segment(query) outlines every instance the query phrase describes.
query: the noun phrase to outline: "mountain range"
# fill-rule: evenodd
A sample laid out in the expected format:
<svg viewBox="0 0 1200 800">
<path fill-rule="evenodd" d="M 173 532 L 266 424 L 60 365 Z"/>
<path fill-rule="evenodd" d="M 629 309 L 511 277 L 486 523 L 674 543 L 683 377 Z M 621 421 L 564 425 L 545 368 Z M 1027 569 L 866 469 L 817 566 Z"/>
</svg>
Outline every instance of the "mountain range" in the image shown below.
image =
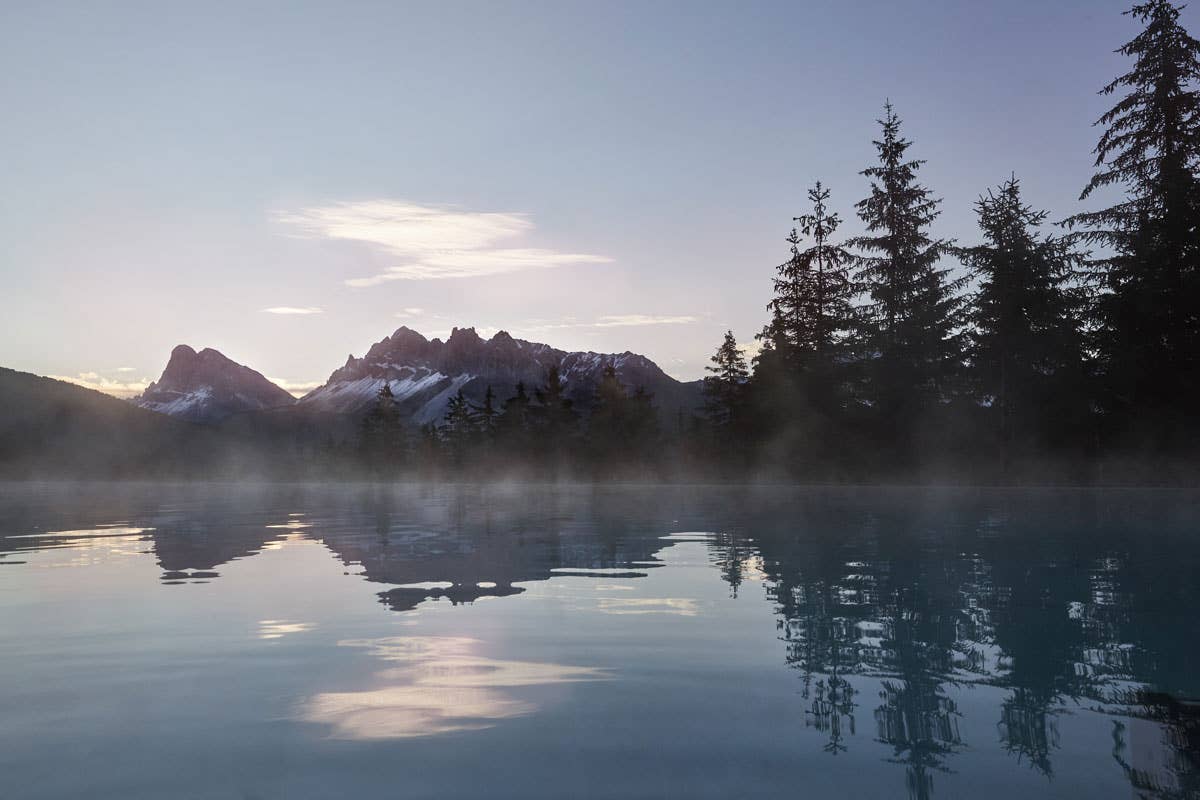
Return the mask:
<svg viewBox="0 0 1200 800">
<path fill-rule="evenodd" d="M 391 389 L 403 418 L 417 426 L 442 421 L 449 401 L 458 392 L 479 405 L 491 386 L 498 406 L 515 393 L 517 384 L 522 382 L 530 395 L 545 382 L 549 369 L 557 366 L 564 395 L 586 412 L 606 366 L 612 365 L 620 382 L 631 390 L 639 386 L 654 396 L 655 405 L 664 416 L 693 410 L 700 403 L 700 381 L 685 383 L 668 376 L 650 358 L 630 352 L 615 354 L 563 351 L 544 344 L 517 339 L 502 330 L 486 340 L 472 328 L 455 328 L 446 340 L 428 339 L 404 325 L 372 346 L 361 359 L 352 356 L 321 385 L 298 400 L 258 372 L 211 349 L 196 350 L 184 344 L 175 347 L 161 377 L 132 402 L 140 407 L 190 422 L 219 423 L 231 417 L 262 413 L 305 416 L 359 416 L 371 408 L 385 383 Z"/>
</svg>

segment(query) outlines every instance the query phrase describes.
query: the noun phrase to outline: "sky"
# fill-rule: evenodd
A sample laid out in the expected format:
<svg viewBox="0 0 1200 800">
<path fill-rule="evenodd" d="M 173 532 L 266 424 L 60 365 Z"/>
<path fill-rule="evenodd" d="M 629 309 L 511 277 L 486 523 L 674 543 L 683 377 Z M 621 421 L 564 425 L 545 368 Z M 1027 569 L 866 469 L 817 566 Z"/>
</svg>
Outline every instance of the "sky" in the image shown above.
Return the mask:
<svg viewBox="0 0 1200 800">
<path fill-rule="evenodd" d="M 1112 101 L 1096 91 L 1128 66 L 1113 50 L 1137 32 L 1123 0 L 964 2 L 481 2 L 143 2 L 69 3 L 9 0 L 0 6 L 0 366 L 70 379 L 123 396 L 157 378 L 175 344 L 212 347 L 300 393 L 401 325 L 444 339 L 454 326 L 474 326 L 485 337 L 499 330 L 566 349 L 643 353 L 679 379 L 699 378 L 727 328 L 748 345 L 766 321 L 774 267 L 787 258 L 785 238 L 815 179 L 830 187 L 847 236 L 860 231 L 853 207 L 865 194 L 882 105 L 889 97 L 902 118 L 924 181 L 945 203 L 934 233 L 968 244 L 977 241 L 973 202 L 1015 172 L 1029 201 L 1059 219 L 1082 208 L 1076 198 L 1091 173 L 1096 119 Z M 1199 4 L 1183 13 L 1184 24 L 1200 32 Z"/>
</svg>

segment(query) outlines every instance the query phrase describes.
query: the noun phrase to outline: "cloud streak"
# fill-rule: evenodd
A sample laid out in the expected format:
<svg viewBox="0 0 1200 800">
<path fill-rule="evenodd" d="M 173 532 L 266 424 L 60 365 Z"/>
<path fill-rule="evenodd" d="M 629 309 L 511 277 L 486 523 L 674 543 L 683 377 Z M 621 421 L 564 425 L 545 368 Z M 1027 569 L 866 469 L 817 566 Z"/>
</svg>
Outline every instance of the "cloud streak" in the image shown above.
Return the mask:
<svg viewBox="0 0 1200 800">
<path fill-rule="evenodd" d="M 532 319 L 526 321 L 519 329 L 523 331 L 540 333 L 553 330 L 576 329 L 599 329 L 621 327 L 632 327 L 693 324 L 701 321 L 700 317 L 693 315 L 658 315 L 638 314 L 601 315 L 590 322 L 582 322 L 573 317 L 566 317 L 559 320 Z"/>
<path fill-rule="evenodd" d="M 629 314 L 627 315 L 610 315 L 600 317 L 592 326 L 601 328 L 608 327 L 634 327 L 639 326 L 689 324 L 700 321 L 699 317 L 690 315 L 668 316 L 661 316 L 637 314 Z"/>
<path fill-rule="evenodd" d="M 311 315 L 323 313 L 323 309 L 319 307 L 300 307 L 278 306 L 261 309 L 261 313 L 267 313 L 277 315 Z"/>
<path fill-rule="evenodd" d="M 136 381 L 116 380 L 104 376 L 94 371 L 80 372 L 74 376 L 51 375 L 45 376 L 52 379 L 71 383 L 76 385 L 122 398 L 129 398 L 137 395 L 144 391 L 149 384 L 149 380 L 145 378 Z M 123 372 L 127 368 L 122 368 L 118 370 Z"/>
<path fill-rule="evenodd" d="M 321 381 L 297 381 L 281 378 L 270 377 L 268 380 L 296 397 L 300 397 L 325 383 Z"/>
<path fill-rule="evenodd" d="M 533 232 L 535 227 L 526 214 L 466 211 L 449 207 L 425 206 L 400 200 L 374 200 L 313 207 L 277 214 L 277 220 L 307 237 L 363 243 L 396 259 L 397 263 L 373 275 L 345 280 L 347 286 L 362 288 L 400 280 L 427 280 L 478 277 L 579 264 L 608 263 L 611 259 L 602 255 L 567 252 L 537 247 L 500 245 L 525 244 L 518 240 Z"/>
</svg>

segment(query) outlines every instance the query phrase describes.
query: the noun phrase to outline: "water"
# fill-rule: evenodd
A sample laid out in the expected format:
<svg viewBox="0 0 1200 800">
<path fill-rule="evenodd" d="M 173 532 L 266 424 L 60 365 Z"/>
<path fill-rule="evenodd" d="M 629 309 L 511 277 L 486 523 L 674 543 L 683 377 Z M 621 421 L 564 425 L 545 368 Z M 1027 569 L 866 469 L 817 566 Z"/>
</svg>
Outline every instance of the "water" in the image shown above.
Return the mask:
<svg viewBox="0 0 1200 800">
<path fill-rule="evenodd" d="M 0 485 L 0 798 L 663 797 L 1200 797 L 1200 724 L 1192 698 L 1200 698 L 1200 495 L 1165 491 L 956 491 L 856 489 L 212 487 Z"/>
</svg>

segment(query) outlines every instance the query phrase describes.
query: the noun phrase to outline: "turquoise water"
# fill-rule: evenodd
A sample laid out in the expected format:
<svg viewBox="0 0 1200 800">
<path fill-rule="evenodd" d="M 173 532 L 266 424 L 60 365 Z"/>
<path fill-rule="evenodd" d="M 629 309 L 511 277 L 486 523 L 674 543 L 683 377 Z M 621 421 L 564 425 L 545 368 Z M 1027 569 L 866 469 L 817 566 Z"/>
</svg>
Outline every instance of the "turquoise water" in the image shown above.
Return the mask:
<svg viewBox="0 0 1200 800">
<path fill-rule="evenodd" d="M 0 798 L 667 797 L 1200 797 L 1200 715 L 1189 701 L 1200 697 L 1200 494 L 1172 491 L 639 488 L 4 486 L 0 493 Z"/>
</svg>

